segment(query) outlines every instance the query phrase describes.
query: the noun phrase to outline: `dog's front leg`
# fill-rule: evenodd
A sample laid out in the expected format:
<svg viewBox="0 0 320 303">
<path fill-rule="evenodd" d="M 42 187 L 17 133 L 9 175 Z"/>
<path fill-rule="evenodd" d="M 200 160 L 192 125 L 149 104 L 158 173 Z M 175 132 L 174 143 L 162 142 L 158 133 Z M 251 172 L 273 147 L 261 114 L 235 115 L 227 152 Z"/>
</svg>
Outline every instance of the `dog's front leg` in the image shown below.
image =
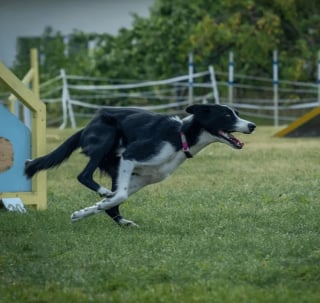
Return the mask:
<svg viewBox="0 0 320 303">
<path fill-rule="evenodd" d="M 108 199 L 104 199 L 98 206 L 98 210 L 106 210 L 111 208 L 125 201 L 128 197 L 129 188 L 130 184 L 130 180 L 135 166 L 133 161 L 121 158 L 119 167 L 118 171 L 117 186 L 117 191 L 116 191 L 114 196 Z"/>
<path fill-rule="evenodd" d="M 95 205 L 84 208 L 79 210 L 72 213 L 71 218 L 71 222 L 75 222 L 79 220 L 83 219 L 89 216 L 102 212 L 103 210 L 98 209 L 98 205 L 102 203 L 105 199 L 104 197 L 104 199 L 96 203 Z"/>
<path fill-rule="evenodd" d="M 130 196 L 142 188 L 150 183 L 150 179 L 149 176 L 140 176 L 135 174 L 131 176 L 129 188 L 128 192 L 128 196 Z M 122 217 L 119 210 L 119 205 L 107 210 L 106 211 L 106 212 L 118 225 L 123 226 L 129 226 L 138 227 L 138 226 L 134 221 L 128 220 Z M 116 188 L 112 187 L 114 188 L 116 192 Z"/>
</svg>

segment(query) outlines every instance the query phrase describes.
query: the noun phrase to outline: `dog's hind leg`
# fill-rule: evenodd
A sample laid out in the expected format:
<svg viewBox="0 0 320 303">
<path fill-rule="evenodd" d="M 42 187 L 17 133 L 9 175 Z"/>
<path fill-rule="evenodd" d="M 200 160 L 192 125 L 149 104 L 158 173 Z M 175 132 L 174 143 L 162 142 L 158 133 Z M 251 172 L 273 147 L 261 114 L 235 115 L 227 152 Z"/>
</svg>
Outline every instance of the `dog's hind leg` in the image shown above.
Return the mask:
<svg viewBox="0 0 320 303">
<path fill-rule="evenodd" d="M 105 196 L 107 197 L 112 195 L 112 191 L 111 191 L 95 182 L 93 179 L 93 174 L 94 172 L 97 168 L 101 160 L 101 157 L 91 157 L 88 163 L 84 169 L 79 175 L 78 177 L 78 181 L 87 187 L 96 192 L 101 196 Z"/>
<path fill-rule="evenodd" d="M 110 209 L 104 211 L 119 225 L 122 226 L 129 226 L 138 227 L 138 225 L 134 222 L 130 220 L 128 220 L 122 217 L 121 213 L 120 215 L 119 205 L 113 207 Z"/>
<path fill-rule="evenodd" d="M 93 125 L 87 128 L 83 133 L 81 140 L 81 147 L 84 154 L 88 156 L 90 160 L 78 177 L 79 182 L 92 190 L 96 192 L 101 196 L 108 197 L 112 195 L 112 191 L 109 190 L 99 184 L 93 180 L 93 175 L 98 166 L 101 170 L 101 165 L 108 167 L 106 164 L 102 165 L 102 163 L 108 161 L 107 159 L 115 148 L 117 148 L 119 141 L 118 134 L 116 128 L 113 126 L 101 124 L 98 123 L 97 125 Z"/>
</svg>

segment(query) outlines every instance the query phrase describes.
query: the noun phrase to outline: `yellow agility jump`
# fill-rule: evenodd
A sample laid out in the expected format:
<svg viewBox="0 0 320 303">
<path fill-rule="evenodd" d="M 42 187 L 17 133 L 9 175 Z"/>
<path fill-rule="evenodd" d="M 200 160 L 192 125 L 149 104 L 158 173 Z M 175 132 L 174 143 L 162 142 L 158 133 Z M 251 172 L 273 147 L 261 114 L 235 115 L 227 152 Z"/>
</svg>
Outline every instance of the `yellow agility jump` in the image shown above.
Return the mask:
<svg viewBox="0 0 320 303">
<path fill-rule="evenodd" d="M 292 123 L 282 130 L 275 134 L 276 137 L 320 137 L 320 107 L 316 107 L 298 119 L 293 122 Z"/>
</svg>

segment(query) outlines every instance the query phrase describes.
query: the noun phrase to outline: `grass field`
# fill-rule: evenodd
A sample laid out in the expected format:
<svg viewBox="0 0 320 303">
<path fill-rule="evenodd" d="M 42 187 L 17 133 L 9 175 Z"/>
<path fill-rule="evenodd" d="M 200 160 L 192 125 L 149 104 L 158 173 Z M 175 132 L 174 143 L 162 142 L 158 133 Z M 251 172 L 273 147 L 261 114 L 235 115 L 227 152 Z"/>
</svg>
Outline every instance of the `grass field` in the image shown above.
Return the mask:
<svg viewBox="0 0 320 303">
<path fill-rule="evenodd" d="M 146 188 L 129 199 L 122 207 L 122 214 L 140 225 L 140 229 L 120 228 L 103 214 L 72 224 L 68 220 L 73 211 L 92 204 L 99 200 L 97 196 L 79 184 L 75 177 L 83 166 L 85 159 L 78 151 L 59 168 L 48 172 L 48 210 L 40 212 L 29 209 L 28 215 L 0 211 L 0 302 L 43 302 L 217 302 L 230 303 L 238 302 L 320 302 L 320 139 L 281 139 L 271 138 L 276 129 L 261 126 L 253 135 L 241 137 L 247 143 L 242 151 L 235 151 L 224 145 L 214 143 L 193 159 L 186 161 L 173 176 L 163 182 Z M 47 150 L 52 150 L 73 131 L 48 130 L 50 135 L 59 135 L 59 140 L 49 137 Z M 109 181 L 98 174 L 97 178 L 106 185 Z"/>
</svg>

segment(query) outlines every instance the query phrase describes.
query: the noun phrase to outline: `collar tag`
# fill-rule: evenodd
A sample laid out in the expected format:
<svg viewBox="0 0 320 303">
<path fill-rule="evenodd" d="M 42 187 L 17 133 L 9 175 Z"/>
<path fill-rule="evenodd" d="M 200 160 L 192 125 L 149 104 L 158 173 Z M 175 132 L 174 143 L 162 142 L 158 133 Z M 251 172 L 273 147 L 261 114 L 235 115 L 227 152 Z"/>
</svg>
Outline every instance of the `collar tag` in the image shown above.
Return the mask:
<svg viewBox="0 0 320 303">
<path fill-rule="evenodd" d="M 193 157 L 191 153 L 190 152 L 190 151 L 185 135 L 183 132 L 180 132 L 180 134 L 182 145 L 182 149 L 185 154 L 187 158 L 191 158 Z"/>
</svg>

